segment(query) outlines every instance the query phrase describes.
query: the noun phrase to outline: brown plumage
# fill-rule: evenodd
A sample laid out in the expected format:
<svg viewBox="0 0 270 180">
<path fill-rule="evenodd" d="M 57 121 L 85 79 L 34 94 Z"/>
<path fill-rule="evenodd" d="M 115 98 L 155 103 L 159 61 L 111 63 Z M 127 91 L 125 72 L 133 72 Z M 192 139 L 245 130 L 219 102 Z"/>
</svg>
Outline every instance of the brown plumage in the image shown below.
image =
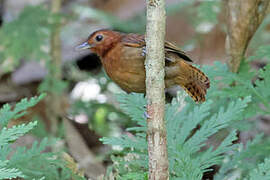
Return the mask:
<svg viewBox="0 0 270 180">
<path fill-rule="evenodd" d="M 145 93 L 145 68 L 144 64 L 145 58 L 145 40 L 143 35 L 133 34 L 126 34 L 109 30 L 100 30 L 91 34 L 86 42 L 79 46 L 78 49 L 89 49 L 100 57 L 104 68 L 109 77 L 115 82 L 124 90 L 127 92 Z M 201 102 L 205 101 L 205 97 L 207 90 L 210 86 L 210 83 L 208 78 L 202 71 L 188 63 L 192 61 L 186 54 L 173 44 L 166 41 L 165 44 L 165 84 L 166 88 L 176 85 L 180 85 L 192 98 L 195 102 Z"/>
</svg>

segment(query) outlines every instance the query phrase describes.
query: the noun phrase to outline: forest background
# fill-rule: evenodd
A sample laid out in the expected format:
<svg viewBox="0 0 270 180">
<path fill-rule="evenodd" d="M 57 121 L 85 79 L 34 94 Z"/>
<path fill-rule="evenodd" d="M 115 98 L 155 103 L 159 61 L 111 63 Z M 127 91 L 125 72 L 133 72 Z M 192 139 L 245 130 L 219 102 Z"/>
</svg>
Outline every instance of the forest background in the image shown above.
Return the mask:
<svg viewBox="0 0 270 180">
<path fill-rule="evenodd" d="M 76 52 L 75 47 L 86 39 L 90 33 L 98 29 L 107 28 L 124 32 L 144 33 L 146 21 L 145 14 L 145 1 L 108 0 L 0 0 L 0 174 L 1 179 L 148 179 L 148 163 L 146 135 L 145 98 L 140 94 L 126 94 L 105 75 L 98 57 L 88 52 Z M 265 0 L 214 0 L 210 1 L 194 0 L 167 0 L 167 16 L 166 39 L 179 45 L 210 78 L 211 86 L 204 104 L 196 104 L 178 87 L 166 91 L 166 121 L 168 145 L 169 169 L 171 179 L 195 180 L 202 179 L 252 179 L 270 179 L 270 138 L 270 67 L 269 63 L 270 53 L 270 29 L 269 2 Z"/>
</svg>

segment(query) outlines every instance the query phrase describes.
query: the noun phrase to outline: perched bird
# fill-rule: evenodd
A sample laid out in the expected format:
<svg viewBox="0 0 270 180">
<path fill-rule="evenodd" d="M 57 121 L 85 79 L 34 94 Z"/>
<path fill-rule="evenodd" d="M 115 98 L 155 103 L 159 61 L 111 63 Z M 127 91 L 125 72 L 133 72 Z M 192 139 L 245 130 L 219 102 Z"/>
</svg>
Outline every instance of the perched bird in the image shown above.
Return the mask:
<svg viewBox="0 0 270 180">
<path fill-rule="evenodd" d="M 100 57 L 103 66 L 109 77 L 121 87 L 124 91 L 129 92 L 145 93 L 145 68 L 144 64 L 145 58 L 145 47 L 146 45 L 144 35 L 132 34 L 126 34 L 115 31 L 107 30 L 98 30 L 90 35 L 87 40 L 87 41 L 77 47 L 77 49 L 89 49 Z M 192 98 L 196 102 L 204 102 L 207 90 L 210 86 L 210 82 L 207 76 L 199 69 L 189 64 L 192 60 L 182 51 L 178 47 L 171 43 L 166 41 L 164 47 L 165 45 L 165 86 L 168 88 L 176 85 L 180 85 Z"/>
</svg>

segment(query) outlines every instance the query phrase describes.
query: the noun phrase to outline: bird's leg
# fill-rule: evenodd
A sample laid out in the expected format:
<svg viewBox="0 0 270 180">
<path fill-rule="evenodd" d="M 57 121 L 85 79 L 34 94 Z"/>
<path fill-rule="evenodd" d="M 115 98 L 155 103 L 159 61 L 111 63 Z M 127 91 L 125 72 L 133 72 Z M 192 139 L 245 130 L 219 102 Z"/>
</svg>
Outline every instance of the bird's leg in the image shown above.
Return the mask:
<svg viewBox="0 0 270 180">
<path fill-rule="evenodd" d="M 141 54 L 144 58 L 146 55 L 146 46 L 145 46 L 143 47 L 142 48 L 142 54 Z"/>
<path fill-rule="evenodd" d="M 147 111 L 148 110 L 144 111 L 143 117 L 147 119 L 150 119 L 151 117 L 147 112 Z M 146 108 L 146 105 L 143 107 Z"/>
<path fill-rule="evenodd" d="M 144 118 L 149 119 L 152 117 L 145 111 L 144 110 L 144 115 L 143 113 Z"/>
</svg>

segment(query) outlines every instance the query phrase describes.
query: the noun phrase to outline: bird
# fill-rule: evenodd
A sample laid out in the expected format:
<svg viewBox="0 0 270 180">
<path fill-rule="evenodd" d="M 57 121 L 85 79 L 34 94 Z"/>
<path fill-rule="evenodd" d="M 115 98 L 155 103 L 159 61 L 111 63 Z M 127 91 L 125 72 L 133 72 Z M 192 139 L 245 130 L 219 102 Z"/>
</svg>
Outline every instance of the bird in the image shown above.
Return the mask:
<svg viewBox="0 0 270 180">
<path fill-rule="evenodd" d="M 143 35 L 132 33 L 124 33 L 107 29 L 102 29 L 91 33 L 85 42 L 77 46 L 77 50 L 89 49 L 93 53 L 98 55 L 107 74 L 119 87 L 128 93 L 134 92 L 137 93 L 145 93 L 146 91 L 145 79 L 146 75 L 145 70 L 146 47 L 145 36 Z M 207 90 L 210 86 L 210 80 L 201 70 L 191 64 L 193 61 L 188 57 L 186 53 L 179 48 L 174 44 L 166 40 L 164 44 L 165 58 L 165 88 L 169 88 L 178 85 L 184 89 L 196 103 L 205 102 Z"/>
</svg>

